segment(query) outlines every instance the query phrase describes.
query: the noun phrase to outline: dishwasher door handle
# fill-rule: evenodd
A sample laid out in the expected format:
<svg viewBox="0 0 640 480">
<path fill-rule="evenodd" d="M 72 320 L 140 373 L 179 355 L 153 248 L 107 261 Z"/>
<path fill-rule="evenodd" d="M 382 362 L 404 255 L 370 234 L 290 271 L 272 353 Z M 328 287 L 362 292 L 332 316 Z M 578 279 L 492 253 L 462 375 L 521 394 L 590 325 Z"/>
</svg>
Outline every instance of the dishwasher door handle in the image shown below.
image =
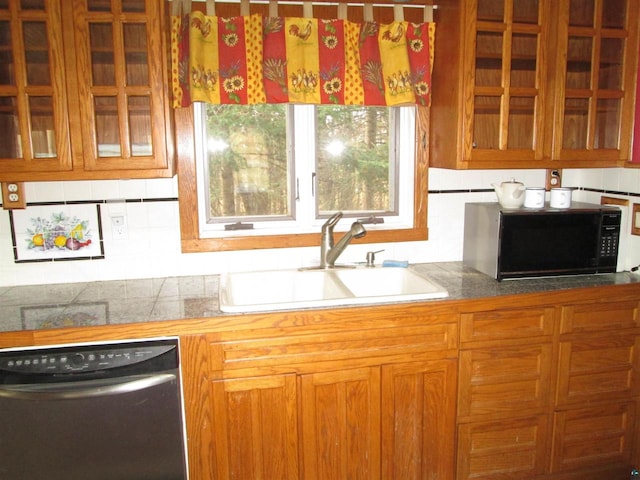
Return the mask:
<svg viewBox="0 0 640 480">
<path fill-rule="evenodd" d="M 57 400 L 91 398 L 128 393 L 142 390 L 177 380 L 177 375 L 173 373 L 161 373 L 152 375 L 122 377 L 105 380 L 91 380 L 71 382 L 46 384 L 26 384 L 0 385 L 0 398 L 35 400 Z"/>
</svg>

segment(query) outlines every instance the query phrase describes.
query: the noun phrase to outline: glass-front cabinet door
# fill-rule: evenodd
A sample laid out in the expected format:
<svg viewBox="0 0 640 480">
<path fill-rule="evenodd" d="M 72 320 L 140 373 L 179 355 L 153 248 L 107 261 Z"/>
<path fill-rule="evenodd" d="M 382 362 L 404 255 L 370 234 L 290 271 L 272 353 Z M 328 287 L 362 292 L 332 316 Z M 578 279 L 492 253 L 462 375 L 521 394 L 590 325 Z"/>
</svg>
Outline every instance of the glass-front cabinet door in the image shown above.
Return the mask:
<svg viewBox="0 0 640 480">
<path fill-rule="evenodd" d="M 634 0 L 563 0 L 558 3 L 558 18 L 567 20 L 559 22 L 558 35 L 558 49 L 567 53 L 558 57 L 555 107 L 554 158 L 561 160 L 593 161 L 597 163 L 626 159 L 629 155 L 634 111 L 635 66 L 638 59 L 638 2 Z"/>
<path fill-rule="evenodd" d="M 83 133 L 84 169 L 89 170 L 162 169 L 167 167 L 165 112 L 166 101 L 162 59 L 164 27 L 161 18 L 162 2 L 155 0 L 74 0 L 77 26 L 76 47 L 79 77 L 78 90 Z"/>
<path fill-rule="evenodd" d="M 528 162 L 541 159 L 543 155 L 543 116 L 545 96 L 546 65 L 543 61 L 544 57 L 541 53 L 547 37 L 545 10 L 547 4 L 545 0 L 476 0 L 474 9 L 469 9 L 472 16 L 470 24 L 475 26 L 473 48 L 467 48 L 468 62 L 471 66 L 466 105 L 473 114 L 465 116 L 471 137 L 466 146 L 466 156 L 472 163 L 501 160 Z"/>
<path fill-rule="evenodd" d="M 430 165 L 436 167 L 468 169 L 512 168 L 573 168 L 622 166 L 629 159 L 634 119 L 635 78 L 637 73 L 640 18 L 640 0 L 449 0 L 434 11 L 434 19 L 437 24 L 430 131 Z"/>
<path fill-rule="evenodd" d="M 70 146 L 61 15 L 59 2 L 51 0 L 0 0 L 0 171 L 25 172 L 45 172 L 71 170 L 72 165 Z"/>
</svg>

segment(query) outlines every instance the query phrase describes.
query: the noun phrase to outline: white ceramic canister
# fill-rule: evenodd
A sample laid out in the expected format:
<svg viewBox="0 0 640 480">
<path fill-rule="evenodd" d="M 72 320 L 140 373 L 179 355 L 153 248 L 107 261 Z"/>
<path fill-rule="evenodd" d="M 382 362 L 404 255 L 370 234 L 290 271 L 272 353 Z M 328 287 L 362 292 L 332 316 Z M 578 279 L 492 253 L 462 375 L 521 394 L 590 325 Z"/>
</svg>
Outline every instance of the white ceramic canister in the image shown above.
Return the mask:
<svg viewBox="0 0 640 480">
<path fill-rule="evenodd" d="M 552 188 L 550 192 L 550 206 L 553 208 L 568 208 L 571 206 L 572 194 L 572 189 L 568 188 Z"/>
<path fill-rule="evenodd" d="M 545 199 L 545 189 L 541 187 L 527 187 L 525 193 L 525 197 L 524 206 L 527 208 L 540 208 L 544 207 Z"/>
</svg>

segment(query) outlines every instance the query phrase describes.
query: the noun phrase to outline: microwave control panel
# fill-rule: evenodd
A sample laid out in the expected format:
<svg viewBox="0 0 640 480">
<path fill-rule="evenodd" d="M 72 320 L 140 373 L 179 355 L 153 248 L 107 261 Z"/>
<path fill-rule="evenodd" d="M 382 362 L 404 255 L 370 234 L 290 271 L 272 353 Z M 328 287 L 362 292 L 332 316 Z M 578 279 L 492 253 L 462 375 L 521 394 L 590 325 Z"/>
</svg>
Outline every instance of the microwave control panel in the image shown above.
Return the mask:
<svg viewBox="0 0 640 480">
<path fill-rule="evenodd" d="M 620 228 L 621 220 L 621 211 L 613 211 L 611 212 L 603 212 L 602 217 L 600 243 L 600 259 L 609 257 L 617 258 L 619 245 Z"/>
</svg>

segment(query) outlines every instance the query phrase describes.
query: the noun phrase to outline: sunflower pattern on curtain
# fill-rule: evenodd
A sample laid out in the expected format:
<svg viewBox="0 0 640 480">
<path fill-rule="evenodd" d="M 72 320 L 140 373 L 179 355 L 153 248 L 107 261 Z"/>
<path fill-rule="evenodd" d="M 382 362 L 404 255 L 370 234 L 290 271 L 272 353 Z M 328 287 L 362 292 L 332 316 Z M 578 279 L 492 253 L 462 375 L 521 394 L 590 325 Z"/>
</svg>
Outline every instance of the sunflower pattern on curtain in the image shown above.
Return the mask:
<svg viewBox="0 0 640 480">
<path fill-rule="evenodd" d="M 291 17 L 267 17 L 257 14 L 227 18 L 205 15 L 199 11 L 172 17 L 171 43 L 173 104 L 175 108 L 188 106 L 193 102 L 224 104 L 288 103 L 390 106 L 407 104 L 430 105 L 435 26 L 433 22 L 417 23 L 398 21 L 389 24 L 371 22 L 357 23 L 340 19 L 327 20 Z"/>
</svg>

